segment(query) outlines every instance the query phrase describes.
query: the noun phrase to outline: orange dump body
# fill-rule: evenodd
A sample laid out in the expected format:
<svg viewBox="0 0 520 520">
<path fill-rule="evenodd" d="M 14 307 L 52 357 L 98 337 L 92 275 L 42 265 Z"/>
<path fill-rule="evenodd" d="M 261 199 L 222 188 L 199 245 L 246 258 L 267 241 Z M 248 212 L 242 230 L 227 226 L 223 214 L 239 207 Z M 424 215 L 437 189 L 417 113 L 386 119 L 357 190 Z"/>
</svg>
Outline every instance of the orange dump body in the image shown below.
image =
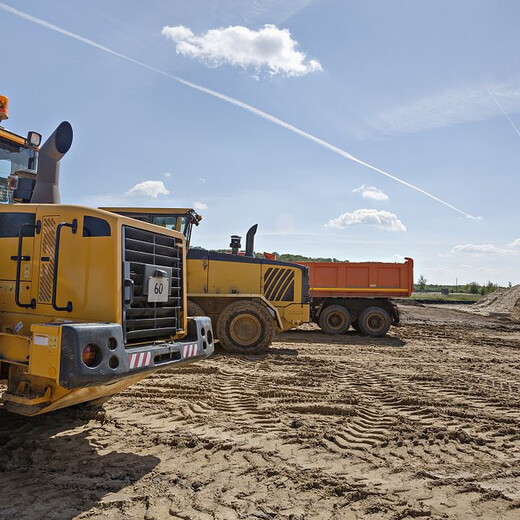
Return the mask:
<svg viewBox="0 0 520 520">
<path fill-rule="evenodd" d="M 403 263 L 363 262 L 359 263 L 349 262 L 297 262 L 308 267 L 310 278 L 310 297 L 351 297 L 390 298 L 411 296 L 413 289 L 413 259 L 407 257 Z"/>
</svg>

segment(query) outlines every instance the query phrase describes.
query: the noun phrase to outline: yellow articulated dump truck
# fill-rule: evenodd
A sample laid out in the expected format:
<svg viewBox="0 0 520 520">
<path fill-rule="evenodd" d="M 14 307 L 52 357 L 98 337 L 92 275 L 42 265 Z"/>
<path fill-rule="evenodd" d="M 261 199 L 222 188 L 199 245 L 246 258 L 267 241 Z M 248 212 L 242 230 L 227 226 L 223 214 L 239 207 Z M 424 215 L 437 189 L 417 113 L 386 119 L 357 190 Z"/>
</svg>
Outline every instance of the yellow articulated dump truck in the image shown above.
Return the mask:
<svg viewBox="0 0 520 520">
<path fill-rule="evenodd" d="M 25 138 L 0 128 L 0 305 L 0 387 L 4 406 L 10 411 L 24 415 L 36 415 L 80 403 L 99 403 L 158 369 L 177 366 L 206 357 L 213 352 L 213 335 L 210 318 L 206 317 L 187 318 L 186 241 L 183 233 L 96 209 L 60 204 L 58 189 L 59 161 L 72 144 L 72 127 L 64 121 L 40 149 L 40 135 L 31 131 Z"/>
<path fill-rule="evenodd" d="M 207 315 L 215 325 L 215 334 L 223 348 L 229 351 L 243 353 L 259 353 L 265 351 L 272 341 L 275 330 L 284 331 L 309 321 L 310 304 L 308 268 L 298 264 L 280 261 L 270 258 L 256 258 L 253 251 L 256 225 L 247 232 L 245 252 L 241 252 L 240 236 L 231 236 L 230 254 L 191 247 L 187 254 L 189 313 L 194 316 Z M 108 211 L 183 232 L 189 242 L 193 225 L 198 225 L 201 218 L 194 210 L 185 208 L 103 208 Z"/>
</svg>

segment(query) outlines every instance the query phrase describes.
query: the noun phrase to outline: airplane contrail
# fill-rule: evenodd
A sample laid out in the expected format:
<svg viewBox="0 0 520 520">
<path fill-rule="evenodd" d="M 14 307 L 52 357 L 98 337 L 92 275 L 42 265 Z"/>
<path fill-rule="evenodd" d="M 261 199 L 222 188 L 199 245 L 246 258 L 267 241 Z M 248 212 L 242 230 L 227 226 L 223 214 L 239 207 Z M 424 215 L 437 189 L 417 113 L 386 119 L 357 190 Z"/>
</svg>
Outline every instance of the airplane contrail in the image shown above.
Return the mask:
<svg viewBox="0 0 520 520">
<path fill-rule="evenodd" d="M 503 107 L 494 94 L 490 91 L 488 91 L 488 92 L 495 102 L 496 104 L 508 120 L 512 127 L 518 135 L 520 138 L 520 132 L 511 119 L 508 114 Z"/>
<path fill-rule="evenodd" d="M 303 137 L 343 157 L 368 168 L 422 194 L 451 209 L 469 219 L 479 220 L 481 217 L 475 217 L 415 185 L 410 183 L 391 174 L 356 157 L 344 150 L 323 140 L 255 107 L 237 99 L 195 83 L 188 81 L 104 46 L 94 41 L 33 16 L 0 2 L 0 8 L 12 14 L 31 22 L 98 49 L 119 58 L 154 72 L 189 87 L 232 104 Z"/>
</svg>

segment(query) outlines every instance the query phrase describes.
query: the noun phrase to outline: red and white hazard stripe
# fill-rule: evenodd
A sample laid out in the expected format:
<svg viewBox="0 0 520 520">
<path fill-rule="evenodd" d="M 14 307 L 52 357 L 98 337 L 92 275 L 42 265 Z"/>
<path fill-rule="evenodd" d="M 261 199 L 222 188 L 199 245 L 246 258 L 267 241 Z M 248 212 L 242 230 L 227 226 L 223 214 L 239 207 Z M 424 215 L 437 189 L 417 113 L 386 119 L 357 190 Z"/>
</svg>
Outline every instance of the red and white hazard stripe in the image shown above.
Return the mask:
<svg viewBox="0 0 520 520">
<path fill-rule="evenodd" d="M 194 357 L 197 353 L 197 344 L 191 344 L 187 345 L 182 346 L 182 352 L 183 358 Z"/>
<path fill-rule="evenodd" d="M 129 356 L 130 369 L 133 369 L 145 367 L 151 365 L 152 355 L 151 357 L 151 352 L 141 352 L 143 353 L 131 354 Z"/>
</svg>

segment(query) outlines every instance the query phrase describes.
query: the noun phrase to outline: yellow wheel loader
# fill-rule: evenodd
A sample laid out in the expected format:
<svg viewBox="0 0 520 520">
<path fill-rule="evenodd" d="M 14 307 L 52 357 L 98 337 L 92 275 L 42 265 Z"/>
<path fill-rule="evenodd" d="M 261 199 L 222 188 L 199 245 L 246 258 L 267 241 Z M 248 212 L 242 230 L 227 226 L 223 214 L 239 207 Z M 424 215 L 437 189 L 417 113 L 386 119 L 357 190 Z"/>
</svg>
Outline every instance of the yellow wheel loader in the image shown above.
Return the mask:
<svg viewBox="0 0 520 520">
<path fill-rule="evenodd" d="M 215 326 L 215 334 L 223 348 L 229 351 L 243 353 L 259 353 L 265 351 L 272 341 L 275 330 L 284 331 L 309 321 L 310 304 L 308 268 L 298 264 L 280 261 L 268 257 L 256 258 L 254 254 L 254 236 L 257 229 L 256 224 L 247 233 L 245 252 L 241 252 L 240 236 L 231 236 L 230 254 L 223 253 L 197 248 L 190 248 L 187 257 L 188 281 L 188 312 L 190 316 L 210 316 Z M 194 210 L 186 208 L 103 208 L 108 211 L 183 232 L 189 242 L 193 225 L 198 225 L 201 219 Z"/>
<path fill-rule="evenodd" d="M 40 149 L 41 136 L 33 131 L 24 138 L 0 127 L 0 385 L 4 406 L 10 411 L 24 415 L 36 415 L 79 403 L 100 402 L 159 369 L 176 366 L 204 358 L 213 352 L 213 333 L 210 319 L 206 317 L 187 318 L 186 241 L 182 232 L 139 221 L 97 209 L 60 204 L 58 188 L 59 162 L 72 144 L 72 127 L 63 121 Z M 6 98 L 0 98 L 0 122 L 7 117 Z"/>
</svg>

